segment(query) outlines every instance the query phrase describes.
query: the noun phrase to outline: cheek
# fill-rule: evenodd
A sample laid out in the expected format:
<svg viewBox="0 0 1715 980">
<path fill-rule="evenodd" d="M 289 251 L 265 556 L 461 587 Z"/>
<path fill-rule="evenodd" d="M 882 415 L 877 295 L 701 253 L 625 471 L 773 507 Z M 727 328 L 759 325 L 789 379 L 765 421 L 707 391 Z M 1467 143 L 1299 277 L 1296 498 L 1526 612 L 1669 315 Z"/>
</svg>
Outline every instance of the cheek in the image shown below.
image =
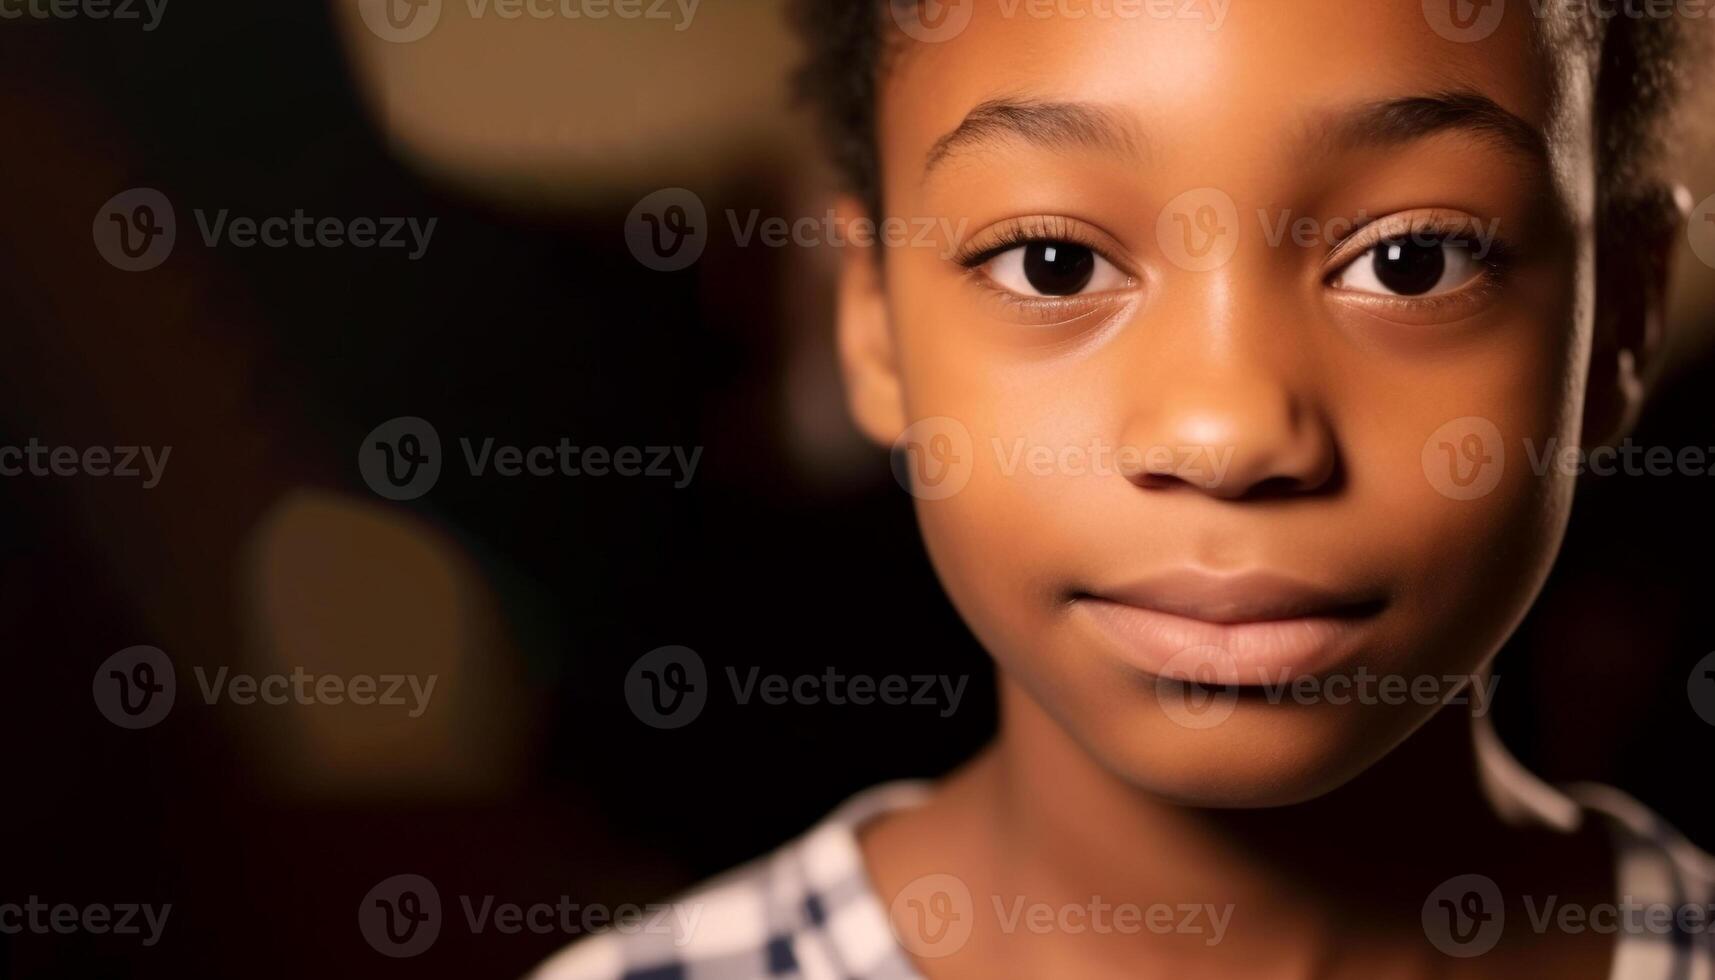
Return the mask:
<svg viewBox="0 0 1715 980">
<path fill-rule="evenodd" d="M 1554 453 L 1577 443 L 1586 345 L 1575 309 L 1478 357 L 1461 358 L 1457 368 L 1417 370 L 1388 382 L 1395 394 L 1373 391 L 1366 400 L 1379 408 L 1366 418 L 1350 420 L 1345 428 L 1350 460 L 1352 507 L 1369 515 L 1350 526 L 1381 528 L 1394 570 L 1401 616 L 1396 624 L 1414 635 L 1400 638 L 1399 650 L 1435 648 L 1424 655 L 1446 658 L 1461 669 L 1472 669 L 1495 651 L 1533 601 L 1554 560 L 1570 511 L 1575 479 L 1547 462 Z"/>
</svg>

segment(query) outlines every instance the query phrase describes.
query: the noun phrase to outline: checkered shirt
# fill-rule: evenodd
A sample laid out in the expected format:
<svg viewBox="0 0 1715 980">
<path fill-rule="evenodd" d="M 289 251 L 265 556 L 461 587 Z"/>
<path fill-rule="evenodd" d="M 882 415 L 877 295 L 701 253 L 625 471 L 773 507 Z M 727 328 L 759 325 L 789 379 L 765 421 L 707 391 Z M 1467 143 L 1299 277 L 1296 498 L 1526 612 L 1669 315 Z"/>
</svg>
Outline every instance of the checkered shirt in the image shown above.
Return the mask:
<svg viewBox="0 0 1715 980">
<path fill-rule="evenodd" d="M 578 942 L 543 964 L 529 980 L 752 980 L 775 977 L 808 980 L 922 980 L 910 957 L 892 933 L 886 905 L 870 884 L 857 841 L 857 829 L 875 815 L 918 804 L 928 793 L 927 783 L 899 782 L 874 788 L 848 801 L 811 831 L 768 856 L 714 880 L 676 900 L 663 928 L 604 933 Z M 1648 810 L 1615 789 L 1588 785 L 1566 788 L 1562 802 L 1608 823 L 1615 844 L 1619 896 L 1640 903 L 1664 903 L 1674 907 L 1715 904 L 1715 863 Z M 1715 930 L 1683 931 L 1676 927 L 1669 933 L 1632 931 L 1619 934 L 1611 980 L 1715 980 Z"/>
</svg>

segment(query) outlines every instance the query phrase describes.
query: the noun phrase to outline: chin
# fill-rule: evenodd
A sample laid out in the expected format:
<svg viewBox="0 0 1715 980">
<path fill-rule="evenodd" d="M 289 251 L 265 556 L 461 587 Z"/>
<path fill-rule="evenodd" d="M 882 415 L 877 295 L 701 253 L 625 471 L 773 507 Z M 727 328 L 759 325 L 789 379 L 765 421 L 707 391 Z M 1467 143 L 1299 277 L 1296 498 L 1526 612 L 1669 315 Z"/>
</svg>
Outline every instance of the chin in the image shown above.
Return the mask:
<svg viewBox="0 0 1715 980">
<path fill-rule="evenodd" d="M 1186 806 L 1217 808 L 1268 808 L 1302 804 L 1336 791 L 1376 764 L 1434 712 L 1409 712 L 1397 707 L 1381 709 L 1248 703 L 1241 697 L 1221 723 L 1203 729 L 1188 727 L 1147 705 L 1148 718 L 1127 720 L 1104 730 L 1073 725 L 1072 733 L 1091 757 L 1126 784 L 1160 799 Z"/>
</svg>

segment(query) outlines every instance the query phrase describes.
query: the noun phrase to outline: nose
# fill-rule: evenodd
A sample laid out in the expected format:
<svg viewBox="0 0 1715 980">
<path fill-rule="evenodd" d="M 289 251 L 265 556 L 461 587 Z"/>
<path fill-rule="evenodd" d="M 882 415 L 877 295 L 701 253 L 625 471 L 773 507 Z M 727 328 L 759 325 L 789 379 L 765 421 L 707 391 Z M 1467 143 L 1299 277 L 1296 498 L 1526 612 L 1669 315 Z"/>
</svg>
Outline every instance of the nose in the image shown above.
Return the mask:
<svg viewBox="0 0 1715 980">
<path fill-rule="evenodd" d="M 1340 468 L 1334 431 L 1314 402 L 1276 372 L 1262 366 L 1206 365 L 1192 378 L 1180 373 L 1179 380 L 1153 387 L 1127 428 L 1127 445 L 1141 447 L 1141 465 L 1127 473 L 1133 484 L 1148 490 L 1191 490 L 1226 500 L 1287 497 L 1329 492 L 1336 485 Z"/>
</svg>

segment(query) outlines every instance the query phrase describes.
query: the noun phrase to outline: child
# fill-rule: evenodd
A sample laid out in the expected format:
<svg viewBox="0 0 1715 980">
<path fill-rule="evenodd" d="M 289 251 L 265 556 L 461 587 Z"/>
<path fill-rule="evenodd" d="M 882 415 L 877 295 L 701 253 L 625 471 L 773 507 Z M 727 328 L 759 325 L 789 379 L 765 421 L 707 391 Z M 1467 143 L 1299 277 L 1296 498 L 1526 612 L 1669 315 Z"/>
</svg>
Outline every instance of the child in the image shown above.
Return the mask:
<svg viewBox="0 0 1715 980">
<path fill-rule="evenodd" d="M 1530 468 L 1525 446 L 1599 444 L 1623 435 L 1661 339 L 1666 272 L 1688 205 L 1654 170 L 1687 36 L 1702 23 L 1630 6 L 1413 0 L 821 2 L 802 7 L 813 55 L 805 80 L 826 115 L 848 186 L 843 218 L 933 217 L 962 230 L 957 242 L 847 249 L 838 296 L 839 343 L 853 417 L 874 441 L 904 449 L 929 554 L 954 603 L 1000 667 L 1001 727 L 992 746 L 938 786 L 890 785 L 860 796 L 796 843 L 682 900 L 700 914 L 686 935 L 607 935 L 574 947 L 541 970 L 547 980 L 593 977 L 1712 977 L 1712 864 L 1638 805 L 1605 788 L 1550 789 L 1518 769 L 1485 724 L 1489 662 L 1537 594 L 1561 541 L 1574 489 L 1570 470 Z"/>
</svg>

